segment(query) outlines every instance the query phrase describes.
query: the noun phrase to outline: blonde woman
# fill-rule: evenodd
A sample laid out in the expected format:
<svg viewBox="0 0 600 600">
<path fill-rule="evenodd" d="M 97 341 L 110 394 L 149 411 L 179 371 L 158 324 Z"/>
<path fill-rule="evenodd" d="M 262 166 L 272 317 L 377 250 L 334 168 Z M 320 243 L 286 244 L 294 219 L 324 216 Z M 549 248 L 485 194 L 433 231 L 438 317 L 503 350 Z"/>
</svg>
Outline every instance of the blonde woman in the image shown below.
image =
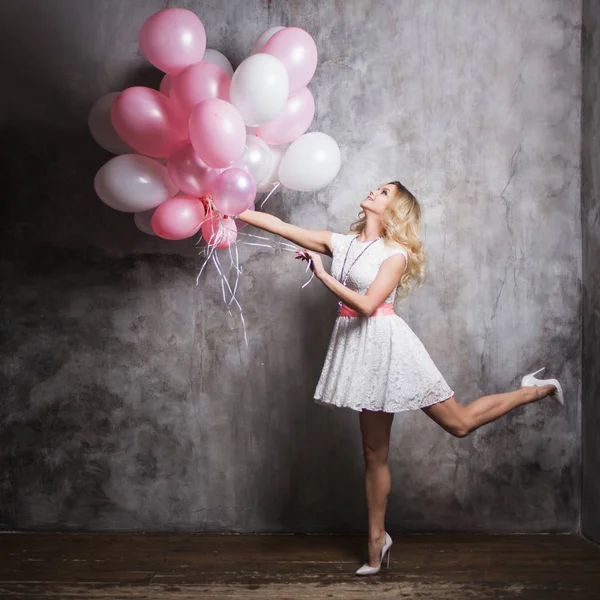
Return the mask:
<svg viewBox="0 0 600 600">
<path fill-rule="evenodd" d="M 368 509 L 368 562 L 357 570 L 357 575 L 377 574 L 387 553 L 388 566 L 392 540 L 385 530 L 385 513 L 391 486 L 390 470 L 387 463 L 391 427 L 394 413 L 418 408 L 455 437 L 464 437 L 479 427 L 500 417 L 515 408 L 553 394 L 563 403 L 562 390 L 558 380 L 540 380 L 535 378 L 543 369 L 524 376 L 518 390 L 480 397 L 464 407 L 456 401 L 454 394 L 421 342 L 404 320 L 394 313 L 393 305 L 397 290 L 406 296 L 412 283 L 422 283 L 424 271 L 424 250 L 419 235 L 421 211 L 418 201 L 400 182 L 394 181 L 371 191 L 361 204 L 360 218 L 346 235 L 324 231 L 306 230 L 284 222 L 269 214 L 246 211 L 238 217 L 243 221 L 283 237 L 305 248 L 297 258 L 309 261 L 314 276 L 339 299 L 339 310 L 321 376 L 314 395 L 318 403 L 358 410 L 364 451 L 366 496 Z M 332 256 L 331 275 L 325 271 L 319 253 Z"/>
</svg>

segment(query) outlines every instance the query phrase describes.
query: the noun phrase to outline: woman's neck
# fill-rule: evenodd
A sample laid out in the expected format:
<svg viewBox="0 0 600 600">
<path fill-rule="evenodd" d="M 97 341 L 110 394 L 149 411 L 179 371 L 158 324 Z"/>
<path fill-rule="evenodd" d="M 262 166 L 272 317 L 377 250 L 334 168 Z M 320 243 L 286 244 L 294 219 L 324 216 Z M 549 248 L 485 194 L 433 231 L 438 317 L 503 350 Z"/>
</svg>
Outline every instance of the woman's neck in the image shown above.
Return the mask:
<svg viewBox="0 0 600 600">
<path fill-rule="evenodd" d="M 374 240 L 382 236 L 383 231 L 382 230 L 381 222 L 379 218 L 375 219 L 371 218 L 371 220 L 368 215 L 364 227 L 362 231 L 357 237 L 358 241 L 362 241 L 365 242 Z"/>
</svg>

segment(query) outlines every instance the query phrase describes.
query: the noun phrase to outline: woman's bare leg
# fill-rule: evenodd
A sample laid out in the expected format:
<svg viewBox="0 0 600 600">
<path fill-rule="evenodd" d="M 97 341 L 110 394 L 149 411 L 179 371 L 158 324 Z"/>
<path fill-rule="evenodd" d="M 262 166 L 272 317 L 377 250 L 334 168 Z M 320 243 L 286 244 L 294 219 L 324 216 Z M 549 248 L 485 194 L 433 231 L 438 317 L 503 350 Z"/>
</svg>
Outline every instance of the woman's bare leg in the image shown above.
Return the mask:
<svg viewBox="0 0 600 600">
<path fill-rule="evenodd" d="M 550 385 L 540 387 L 527 386 L 511 392 L 484 396 L 477 399 L 465 406 L 460 405 L 453 396 L 446 400 L 422 409 L 429 417 L 454 436 L 459 437 L 464 437 L 481 426 L 497 419 L 516 407 L 541 399 L 554 391 L 555 387 Z"/>
<path fill-rule="evenodd" d="M 365 485 L 368 510 L 369 532 L 369 565 L 375 567 L 379 566 L 381 549 L 385 543 L 385 515 L 387 504 L 387 500 L 391 490 L 391 479 L 389 467 L 387 462 L 389 450 L 390 432 L 394 414 L 384 412 L 363 410 L 359 414 L 365 464 Z"/>
</svg>

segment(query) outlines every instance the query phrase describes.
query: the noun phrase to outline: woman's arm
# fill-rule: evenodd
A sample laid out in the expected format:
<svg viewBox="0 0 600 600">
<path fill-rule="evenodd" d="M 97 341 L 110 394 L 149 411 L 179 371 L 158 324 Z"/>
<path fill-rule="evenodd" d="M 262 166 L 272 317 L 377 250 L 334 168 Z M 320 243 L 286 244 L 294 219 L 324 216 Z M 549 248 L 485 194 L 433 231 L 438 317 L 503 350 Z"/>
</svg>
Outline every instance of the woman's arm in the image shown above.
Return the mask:
<svg viewBox="0 0 600 600">
<path fill-rule="evenodd" d="M 316 277 L 334 294 L 345 304 L 365 316 L 370 316 L 384 301 L 399 283 L 405 269 L 406 259 L 402 254 L 396 254 L 384 260 L 374 281 L 364 295 L 349 289 L 331 275 L 326 272 L 319 257 L 308 252 L 312 260 L 312 267 Z"/>
<path fill-rule="evenodd" d="M 236 217 L 247 223 L 256 227 L 280 236 L 298 245 L 311 250 L 317 252 L 331 256 L 332 252 L 331 245 L 331 232 L 326 230 L 314 230 L 304 229 L 285 222 L 278 218 L 272 215 L 251 210 L 246 210 Z"/>
</svg>

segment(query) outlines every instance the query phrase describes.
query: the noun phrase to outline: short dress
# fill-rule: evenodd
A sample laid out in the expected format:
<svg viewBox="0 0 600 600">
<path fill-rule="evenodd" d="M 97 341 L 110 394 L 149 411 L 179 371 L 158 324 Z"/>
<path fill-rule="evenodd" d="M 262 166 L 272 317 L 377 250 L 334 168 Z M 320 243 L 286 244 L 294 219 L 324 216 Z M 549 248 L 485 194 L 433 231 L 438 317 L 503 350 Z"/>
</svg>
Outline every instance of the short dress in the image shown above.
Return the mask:
<svg viewBox="0 0 600 600">
<path fill-rule="evenodd" d="M 367 410 L 393 413 L 425 407 L 450 398 L 454 394 L 418 337 L 401 317 L 395 314 L 364 317 L 338 316 L 335 322 L 323 368 L 313 397 L 317 403 L 330 406 L 345 407 L 360 411 Z M 366 250 L 348 272 L 349 267 L 370 242 L 351 241 L 358 236 L 333 233 L 331 242 L 333 259 L 331 269 L 332 276 L 341 281 L 343 263 L 349 248 L 344 274 L 348 274 L 346 285 L 350 289 L 364 295 L 376 277 L 382 262 L 393 254 L 400 253 L 408 259 L 408 252 L 400 246 L 392 246 L 379 239 Z M 384 303 L 393 303 L 396 292 L 395 288 Z"/>
</svg>

